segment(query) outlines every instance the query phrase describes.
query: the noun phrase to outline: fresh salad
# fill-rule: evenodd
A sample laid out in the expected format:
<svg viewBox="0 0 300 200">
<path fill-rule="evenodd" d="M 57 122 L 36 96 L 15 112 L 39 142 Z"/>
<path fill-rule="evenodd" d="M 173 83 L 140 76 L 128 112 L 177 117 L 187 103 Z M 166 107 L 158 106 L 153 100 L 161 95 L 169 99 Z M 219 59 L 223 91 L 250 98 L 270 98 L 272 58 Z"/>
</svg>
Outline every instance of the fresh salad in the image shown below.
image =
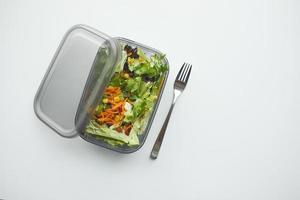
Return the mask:
<svg viewBox="0 0 300 200">
<path fill-rule="evenodd" d="M 167 65 L 165 62 L 164 55 L 158 54 L 154 54 L 149 56 L 144 53 L 142 49 L 133 47 L 128 45 L 123 45 L 122 57 L 121 61 L 116 68 L 111 80 L 107 87 L 105 89 L 103 96 L 95 110 L 93 117 L 88 124 L 86 128 L 86 134 L 103 140 L 112 145 L 124 145 L 133 146 L 141 144 L 140 143 L 138 135 L 142 134 L 158 96 L 160 88 L 165 77 L 165 73 L 167 70 Z"/>
</svg>

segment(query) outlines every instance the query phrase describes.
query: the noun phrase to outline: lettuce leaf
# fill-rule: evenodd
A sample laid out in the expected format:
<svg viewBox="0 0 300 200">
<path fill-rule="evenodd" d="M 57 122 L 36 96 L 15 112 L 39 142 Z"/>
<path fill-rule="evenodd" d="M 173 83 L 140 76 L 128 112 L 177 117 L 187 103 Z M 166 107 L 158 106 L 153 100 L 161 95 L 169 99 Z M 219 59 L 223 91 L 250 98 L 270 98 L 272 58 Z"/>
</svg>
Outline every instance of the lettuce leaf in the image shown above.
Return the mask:
<svg viewBox="0 0 300 200">
<path fill-rule="evenodd" d="M 125 51 L 122 51 L 121 59 L 117 66 L 116 65 L 115 72 L 121 72 L 123 69 L 125 63 L 127 59 L 127 55 Z"/>
<path fill-rule="evenodd" d="M 131 78 L 124 81 L 122 85 L 123 92 L 126 93 L 127 93 L 128 98 L 132 99 L 130 100 L 135 100 L 139 98 L 140 98 L 146 94 L 149 94 L 152 86 L 155 84 L 153 83 L 147 82 L 147 83 L 143 81 L 141 77 L 134 77 L 136 78 Z"/>
<path fill-rule="evenodd" d="M 145 128 L 149 119 L 151 112 L 152 111 L 147 111 L 144 116 L 143 118 L 138 118 L 133 124 L 133 126 L 131 130 L 130 134 L 134 134 L 139 135 L 143 134 L 143 130 L 145 130 Z"/>
<path fill-rule="evenodd" d="M 129 67 L 130 71 L 134 72 L 136 75 L 141 76 L 147 76 L 151 78 L 154 77 L 158 77 L 159 75 L 167 70 L 167 66 L 164 60 L 165 56 L 166 55 L 160 54 L 155 54 L 153 55 L 149 58 L 144 54 L 142 50 L 138 48 L 138 52 L 139 58 L 133 59 L 134 58 L 130 58 Z"/>
<path fill-rule="evenodd" d="M 86 128 L 86 133 L 96 136 L 100 136 L 102 137 L 111 139 L 123 142 L 129 146 L 139 145 L 139 140 L 137 136 L 137 134 L 131 133 L 130 133 L 128 137 L 126 134 L 122 133 L 120 133 L 106 126 L 99 125 L 96 121 L 92 120 L 91 120 Z"/>
</svg>

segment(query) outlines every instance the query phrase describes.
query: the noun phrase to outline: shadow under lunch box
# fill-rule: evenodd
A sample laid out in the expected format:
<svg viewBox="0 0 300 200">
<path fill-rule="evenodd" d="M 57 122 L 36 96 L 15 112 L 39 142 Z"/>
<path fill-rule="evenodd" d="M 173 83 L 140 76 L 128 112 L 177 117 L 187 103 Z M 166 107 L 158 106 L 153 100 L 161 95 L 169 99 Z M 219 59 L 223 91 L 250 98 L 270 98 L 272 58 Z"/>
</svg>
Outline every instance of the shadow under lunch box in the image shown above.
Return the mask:
<svg viewBox="0 0 300 200">
<path fill-rule="evenodd" d="M 164 75 L 158 96 L 142 134 L 138 135 L 139 141 L 139 145 L 135 146 L 129 146 L 125 145 L 119 146 L 111 145 L 103 140 L 96 139 L 95 137 L 90 137 L 84 134 L 85 128 L 91 118 L 98 103 L 101 98 L 105 88 L 109 82 L 114 72 L 115 68 L 121 59 L 122 48 L 121 43 L 127 44 L 133 47 L 140 47 L 146 55 L 160 54 L 159 51 L 139 43 L 123 38 L 114 38 L 85 25 L 74 25 L 64 36 L 54 56 L 42 81 L 36 94 L 34 101 L 34 110 L 38 118 L 61 136 L 71 138 L 78 135 L 85 140 L 96 145 L 104 147 L 122 153 L 131 153 L 137 150 L 144 144 L 158 106 L 166 81 L 168 75 L 169 67 L 168 61 L 164 57 L 164 62 L 168 68 Z M 100 49 L 105 50 L 105 54 L 101 52 Z"/>
</svg>

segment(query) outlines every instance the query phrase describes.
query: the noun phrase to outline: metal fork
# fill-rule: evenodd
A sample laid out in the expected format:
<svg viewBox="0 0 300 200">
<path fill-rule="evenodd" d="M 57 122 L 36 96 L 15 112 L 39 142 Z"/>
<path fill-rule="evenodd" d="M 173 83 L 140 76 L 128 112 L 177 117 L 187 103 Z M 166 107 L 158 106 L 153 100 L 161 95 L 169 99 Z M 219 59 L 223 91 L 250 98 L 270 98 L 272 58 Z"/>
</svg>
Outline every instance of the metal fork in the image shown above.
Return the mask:
<svg viewBox="0 0 300 200">
<path fill-rule="evenodd" d="M 174 87 L 173 100 L 172 104 L 170 108 L 167 116 L 162 127 L 158 136 L 152 149 L 150 157 L 153 159 L 156 159 L 158 155 L 167 127 L 168 123 L 176 101 L 181 94 L 185 88 L 187 84 L 191 71 L 192 67 L 193 66 L 187 63 L 184 63 L 181 68 L 178 74 L 174 83 Z"/>
</svg>

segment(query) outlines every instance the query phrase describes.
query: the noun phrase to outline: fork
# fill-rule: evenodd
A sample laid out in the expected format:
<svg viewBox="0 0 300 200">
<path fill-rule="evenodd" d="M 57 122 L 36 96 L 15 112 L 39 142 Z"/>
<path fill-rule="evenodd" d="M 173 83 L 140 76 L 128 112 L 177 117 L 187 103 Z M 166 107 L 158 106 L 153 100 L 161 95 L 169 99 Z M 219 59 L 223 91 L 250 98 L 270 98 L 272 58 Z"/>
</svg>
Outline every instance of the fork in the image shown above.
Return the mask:
<svg viewBox="0 0 300 200">
<path fill-rule="evenodd" d="M 191 71 L 192 67 L 193 66 L 187 63 L 184 63 L 178 73 L 174 83 L 174 88 L 173 99 L 172 104 L 170 108 L 167 116 L 161 129 L 153 147 L 151 153 L 150 157 L 153 159 L 156 159 L 158 155 L 160 148 L 162 144 L 167 127 L 170 117 L 177 99 L 181 94 L 185 88 L 187 84 Z"/>
</svg>

